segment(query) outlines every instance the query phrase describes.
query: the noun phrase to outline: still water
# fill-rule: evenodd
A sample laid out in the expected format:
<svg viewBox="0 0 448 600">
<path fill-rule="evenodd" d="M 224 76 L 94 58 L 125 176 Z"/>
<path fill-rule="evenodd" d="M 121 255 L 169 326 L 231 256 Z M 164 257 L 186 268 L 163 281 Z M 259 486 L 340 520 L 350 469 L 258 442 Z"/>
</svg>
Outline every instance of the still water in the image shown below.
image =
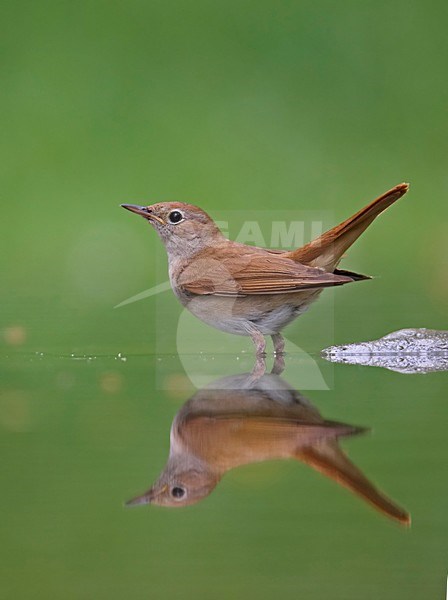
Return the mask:
<svg viewBox="0 0 448 600">
<path fill-rule="evenodd" d="M 447 550 L 446 372 L 410 375 L 367 366 L 328 363 L 317 353 L 289 352 L 282 367 L 268 359 L 268 373 L 257 381 L 250 377 L 252 354 L 153 354 L 73 355 L 14 351 L 3 354 L 3 381 L 0 414 L 2 453 L 2 562 L 7 576 L 2 583 L 3 598 L 249 598 L 416 599 L 444 597 Z M 204 385 L 197 386 L 202 372 Z"/>
</svg>

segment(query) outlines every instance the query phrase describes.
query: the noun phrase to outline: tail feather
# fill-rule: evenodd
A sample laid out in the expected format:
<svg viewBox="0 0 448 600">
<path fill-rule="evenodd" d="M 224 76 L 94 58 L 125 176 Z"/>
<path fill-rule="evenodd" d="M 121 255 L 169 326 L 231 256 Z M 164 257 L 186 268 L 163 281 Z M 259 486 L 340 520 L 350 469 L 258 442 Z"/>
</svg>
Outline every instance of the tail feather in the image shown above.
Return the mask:
<svg viewBox="0 0 448 600">
<path fill-rule="evenodd" d="M 404 525 L 409 526 L 411 521 L 409 513 L 394 502 L 375 487 L 355 465 L 351 462 L 335 440 L 326 440 L 323 444 L 307 447 L 296 451 L 296 458 L 304 462 L 348 489 L 365 500 L 381 512 Z"/>
<path fill-rule="evenodd" d="M 336 275 L 344 276 L 352 278 L 353 281 L 357 281 L 373 279 L 371 278 L 373 277 L 365 275 L 346 270 L 338 269 L 336 269 L 332 272 Z"/>
<path fill-rule="evenodd" d="M 377 216 L 407 192 L 410 187 L 406 182 L 396 186 L 378 198 L 351 217 L 323 234 L 308 244 L 289 253 L 290 258 L 303 264 L 322 268 L 329 272 L 333 272 L 345 252 L 365 230 Z"/>
</svg>

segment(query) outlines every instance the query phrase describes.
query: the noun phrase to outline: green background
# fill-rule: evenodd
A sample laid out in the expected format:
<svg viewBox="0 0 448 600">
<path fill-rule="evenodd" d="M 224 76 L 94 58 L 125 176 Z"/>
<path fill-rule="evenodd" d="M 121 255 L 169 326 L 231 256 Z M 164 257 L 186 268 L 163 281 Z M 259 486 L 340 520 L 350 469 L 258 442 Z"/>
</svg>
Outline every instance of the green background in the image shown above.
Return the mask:
<svg viewBox="0 0 448 600">
<path fill-rule="evenodd" d="M 177 321 L 181 311 L 170 292 L 113 310 L 119 302 L 165 280 L 163 255 L 158 237 L 140 220 L 119 208 L 119 203 L 148 203 L 174 199 L 198 204 L 213 215 L 228 211 L 258 215 L 268 225 L 276 211 L 324 211 L 338 222 L 401 180 L 411 182 L 411 192 L 377 221 L 350 252 L 344 266 L 379 278 L 325 294 L 310 312 L 287 329 L 288 338 L 311 354 L 330 344 L 375 338 L 402 327 L 445 328 L 448 291 L 446 242 L 448 57 L 448 8 L 444 2 L 337 2 L 63 1 L 3 2 L 0 24 L 2 134 L 0 140 L 2 184 L 0 326 L 2 357 L 0 428 L 3 460 L 1 505 L 2 521 L 1 595 L 7 598 L 298 598 L 443 598 L 448 535 L 446 517 L 445 375 L 407 376 L 365 368 L 338 366 L 331 375 L 333 391 L 309 393 L 326 417 L 374 426 L 374 435 L 347 443 L 356 462 L 411 511 L 415 523 L 409 532 L 394 526 L 327 481 L 293 464 L 258 465 L 230 473 L 205 503 L 178 512 L 154 508 L 124 511 L 121 503 L 153 480 L 165 462 L 171 418 L 187 396 L 172 383 L 185 379 L 178 358 L 155 355 L 161 347 L 175 353 Z M 237 338 L 238 349 L 250 350 L 250 341 Z M 91 360 L 71 360 L 70 355 L 99 357 Z M 226 335 L 215 331 L 217 349 Z"/>
</svg>

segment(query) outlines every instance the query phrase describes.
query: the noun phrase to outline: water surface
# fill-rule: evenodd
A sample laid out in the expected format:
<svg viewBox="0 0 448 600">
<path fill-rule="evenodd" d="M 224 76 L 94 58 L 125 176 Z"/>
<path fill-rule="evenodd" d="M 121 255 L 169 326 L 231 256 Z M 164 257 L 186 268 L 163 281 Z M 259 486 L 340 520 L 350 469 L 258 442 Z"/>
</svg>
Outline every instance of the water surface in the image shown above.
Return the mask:
<svg viewBox="0 0 448 600">
<path fill-rule="evenodd" d="M 169 447 L 169 432 L 174 415 L 196 391 L 177 357 L 168 355 L 78 356 L 13 352 L 3 354 L 3 386 L 0 415 L 4 464 L 2 490 L 4 565 L 8 570 L 7 597 L 29 597 L 32 582 L 33 597 L 147 598 L 151 597 L 244 598 L 305 597 L 358 598 L 364 594 L 390 598 L 439 597 L 446 561 L 447 522 L 445 512 L 447 492 L 445 430 L 446 374 L 408 375 L 353 365 L 335 365 L 333 390 L 301 390 L 310 406 L 326 418 L 372 429 L 367 435 L 340 437 L 338 443 L 370 480 L 413 516 L 410 529 L 381 514 L 332 480 L 293 460 L 275 460 L 240 466 L 227 472 L 213 492 L 197 504 L 177 509 L 150 505 L 125 508 L 124 503 L 155 481 L 166 463 Z M 315 354 L 305 362 L 300 354 L 289 354 L 282 379 L 311 381 L 306 370 L 325 370 L 325 362 Z M 223 357 L 235 367 L 229 376 L 244 372 L 250 360 L 243 355 Z M 196 356 L 198 364 L 223 360 L 222 355 Z"/>
</svg>

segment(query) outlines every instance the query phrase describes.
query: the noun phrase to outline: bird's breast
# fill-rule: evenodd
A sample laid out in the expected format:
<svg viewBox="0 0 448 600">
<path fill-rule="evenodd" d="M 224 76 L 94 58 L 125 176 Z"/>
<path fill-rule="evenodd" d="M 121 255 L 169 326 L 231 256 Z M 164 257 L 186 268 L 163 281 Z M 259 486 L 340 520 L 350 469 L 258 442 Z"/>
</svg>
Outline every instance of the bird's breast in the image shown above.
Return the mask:
<svg viewBox="0 0 448 600">
<path fill-rule="evenodd" d="M 301 292 L 288 294 L 239 296 L 198 295 L 189 293 L 179 286 L 173 284 L 173 290 L 183 306 L 202 321 L 225 332 L 240 335 L 250 335 L 251 330 L 256 329 L 265 335 L 270 335 L 280 331 L 298 316 L 307 310 L 311 302 L 315 300 L 319 294 L 321 290 L 305 290 Z"/>
</svg>

